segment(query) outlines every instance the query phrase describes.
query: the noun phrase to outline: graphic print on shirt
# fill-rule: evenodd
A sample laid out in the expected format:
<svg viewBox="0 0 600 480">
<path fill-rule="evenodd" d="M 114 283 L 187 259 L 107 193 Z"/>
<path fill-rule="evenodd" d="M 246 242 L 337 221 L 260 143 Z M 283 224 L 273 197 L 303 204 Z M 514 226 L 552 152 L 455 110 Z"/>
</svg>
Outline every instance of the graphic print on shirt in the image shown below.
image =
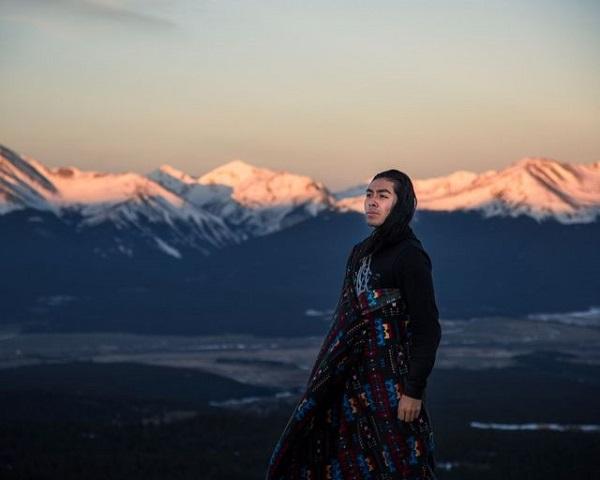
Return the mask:
<svg viewBox="0 0 600 480">
<path fill-rule="evenodd" d="M 360 259 L 360 266 L 356 274 L 355 283 L 355 288 L 357 297 L 358 296 L 369 288 L 369 284 L 372 276 L 371 265 L 371 260 L 372 256 L 370 254 Z"/>
</svg>

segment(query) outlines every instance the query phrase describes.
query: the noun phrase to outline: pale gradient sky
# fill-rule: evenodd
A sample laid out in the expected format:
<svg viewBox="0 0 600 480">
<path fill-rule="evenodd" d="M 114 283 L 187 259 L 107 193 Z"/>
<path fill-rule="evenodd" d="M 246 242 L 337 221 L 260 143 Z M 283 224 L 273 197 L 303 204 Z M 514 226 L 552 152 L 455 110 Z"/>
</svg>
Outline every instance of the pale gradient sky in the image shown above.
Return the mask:
<svg viewBox="0 0 600 480">
<path fill-rule="evenodd" d="M 380 170 L 397 167 L 415 178 L 444 175 L 460 169 L 476 171 L 502 168 L 524 156 L 544 156 L 567 162 L 584 163 L 600 160 L 600 2 L 574 0 L 468 1 L 357 1 L 47 0 L 0 0 L 0 143 L 52 166 L 73 165 L 83 169 L 148 172 L 166 162 L 195 176 L 233 159 L 312 176 L 335 190 L 361 182 Z"/>
</svg>

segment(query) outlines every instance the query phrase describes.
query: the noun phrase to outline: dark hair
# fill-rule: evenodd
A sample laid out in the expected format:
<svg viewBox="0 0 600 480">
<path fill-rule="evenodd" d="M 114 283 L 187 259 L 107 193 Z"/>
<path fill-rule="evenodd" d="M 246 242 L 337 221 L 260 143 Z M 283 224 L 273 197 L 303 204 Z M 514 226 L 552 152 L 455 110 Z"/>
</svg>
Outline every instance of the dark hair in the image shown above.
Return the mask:
<svg viewBox="0 0 600 480">
<path fill-rule="evenodd" d="M 376 174 L 371 181 L 380 178 L 384 178 L 392 181 L 394 190 L 397 197 L 397 201 L 382 224 L 376 227 L 369 237 L 359 244 L 359 250 L 357 259 L 377 251 L 388 245 L 396 243 L 408 237 L 416 238 L 409 224 L 413 218 L 417 205 L 417 200 L 412 182 L 409 176 L 403 172 L 395 169 L 390 169 Z"/>
</svg>

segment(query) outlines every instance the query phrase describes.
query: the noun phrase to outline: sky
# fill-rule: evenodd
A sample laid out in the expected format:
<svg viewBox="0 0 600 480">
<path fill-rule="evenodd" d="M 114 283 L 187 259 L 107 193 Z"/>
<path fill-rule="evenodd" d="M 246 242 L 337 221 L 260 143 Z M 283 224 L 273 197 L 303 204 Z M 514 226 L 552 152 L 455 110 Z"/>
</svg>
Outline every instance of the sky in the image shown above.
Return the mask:
<svg viewBox="0 0 600 480">
<path fill-rule="evenodd" d="M 51 166 L 74 166 L 87 170 L 147 173 L 167 163 L 196 177 L 235 158 L 262 167 L 308 175 L 336 190 L 365 181 L 381 170 L 397 168 L 418 179 L 444 175 L 460 170 L 480 171 L 503 168 L 525 156 L 541 156 L 572 163 L 588 163 L 600 160 L 600 2 L 593 0 L 447 1 L 415 0 L 323 1 L 133 0 L 0 0 L 0 143 Z"/>
</svg>

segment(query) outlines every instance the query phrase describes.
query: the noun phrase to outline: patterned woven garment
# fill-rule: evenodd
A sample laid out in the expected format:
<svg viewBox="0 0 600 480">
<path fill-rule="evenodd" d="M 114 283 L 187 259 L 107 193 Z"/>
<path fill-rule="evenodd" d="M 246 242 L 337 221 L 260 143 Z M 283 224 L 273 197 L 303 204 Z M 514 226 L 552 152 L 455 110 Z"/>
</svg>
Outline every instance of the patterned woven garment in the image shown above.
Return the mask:
<svg viewBox="0 0 600 480">
<path fill-rule="evenodd" d="M 398 479 L 413 480 L 436 479 L 435 470 L 433 431 L 423 396 L 420 413 L 414 421 L 406 422 L 398 418 L 397 409 L 410 359 L 410 320 L 401 290 L 397 288 L 366 289 L 357 295 L 352 280 L 350 266 L 356 247 L 348 258 L 342 291 L 332 319 L 330 329 L 324 340 L 309 378 L 305 392 L 298 402 L 271 456 L 265 480 L 330 479 Z"/>
</svg>

